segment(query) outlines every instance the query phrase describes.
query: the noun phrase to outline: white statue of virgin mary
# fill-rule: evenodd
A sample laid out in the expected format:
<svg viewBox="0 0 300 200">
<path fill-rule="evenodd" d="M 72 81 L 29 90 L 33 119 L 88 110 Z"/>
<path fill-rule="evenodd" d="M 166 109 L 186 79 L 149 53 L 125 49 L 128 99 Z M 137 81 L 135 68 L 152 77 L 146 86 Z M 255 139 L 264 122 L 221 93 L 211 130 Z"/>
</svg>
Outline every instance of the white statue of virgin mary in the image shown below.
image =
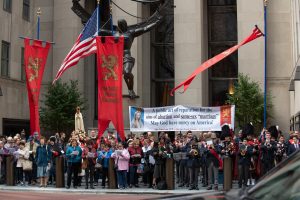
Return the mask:
<svg viewBox="0 0 300 200">
<path fill-rule="evenodd" d="M 75 119 L 75 131 L 80 131 L 85 132 L 84 126 L 83 119 L 82 115 L 80 111 L 80 107 L 78 107 L 76 108 Z"/>
</svg>

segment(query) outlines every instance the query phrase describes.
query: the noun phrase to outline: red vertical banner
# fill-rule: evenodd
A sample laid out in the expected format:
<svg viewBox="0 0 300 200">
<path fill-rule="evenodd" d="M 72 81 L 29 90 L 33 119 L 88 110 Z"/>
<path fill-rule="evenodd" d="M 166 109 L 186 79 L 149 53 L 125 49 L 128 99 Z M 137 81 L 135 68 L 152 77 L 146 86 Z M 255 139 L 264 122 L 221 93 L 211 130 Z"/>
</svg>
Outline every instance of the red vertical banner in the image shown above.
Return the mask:
<svg viewBox="0 0 300 200">
<path fill-rule="evenodd" d="M 220 111 L 221 114 L 219 115 L 221 116 L 220 121 L 220 125 L 222 126 L 226 124 L 231 124 L 231 105 L 227 105 L 229 106 L 221 106 Z"/>
<path fill-rule="evenodd" d="M 40 136 L 39 113 L 39 101 L 40 89 L 44 71 L 45 66 L 47 59 L 48 54 L 50 47 L 50 43 L 42 44 L 42 41 L 33 40 L 32 45 L 29 39 L 24 39 L 25 49 L 24 54 L 24 58 L 26 77 L 27 88 L 28 94 L 30 113 L 30 130 L 31 136 L 34 132 L 38 132 Z"/>
<path fill-rule="evenodd" d="M 110 122 L 112 122 L 121 138 L 124 142 L 125 137 L 124 130 L 123 114 L 122 97 L 122 83 L 123 63 L 123 59 L 124 37 L 117 38 L 113 37 L 97 37 L 97 57 L 98 79 L 98 137 L 100 138 L 108 126 Z"/>
</svg>

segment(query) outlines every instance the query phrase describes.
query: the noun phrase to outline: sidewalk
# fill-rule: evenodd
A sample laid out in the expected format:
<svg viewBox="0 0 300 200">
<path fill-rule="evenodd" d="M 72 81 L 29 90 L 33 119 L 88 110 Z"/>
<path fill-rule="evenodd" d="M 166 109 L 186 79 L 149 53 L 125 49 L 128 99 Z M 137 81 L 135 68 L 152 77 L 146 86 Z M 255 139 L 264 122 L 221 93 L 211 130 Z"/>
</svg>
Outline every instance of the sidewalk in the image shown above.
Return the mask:
<svg viewBox="0 0 300 200">
<path fill-rule="evenodd" d="M 30 191 L 34 192 L 59 193 L 75 193 L 96 194 L 159 194 L 164 195 L 181 194 L 204 193 L 209 191 L 204 188 L 200 188 L 200 190 L 189 190 L 185 188 L 183 190 L 182 188 L 173 190 L 156 190 L 149 188 L 130 188 L 122 190 L 118 189 L 104 189 L 100 188 L 92 189 L 84 189 L 84 187 L 79 187 L 75 189 L 71 187 L 70 189 L 62 188 L 49 187 L 45 188 L 41 188 L 37 186 L 12 186 L 0 185 L 0 191 L 13 191 L 20 192 L 24 191 L 28 192 Z M 221 188 L 218 189 L 221 190 Z"/>
</svg>

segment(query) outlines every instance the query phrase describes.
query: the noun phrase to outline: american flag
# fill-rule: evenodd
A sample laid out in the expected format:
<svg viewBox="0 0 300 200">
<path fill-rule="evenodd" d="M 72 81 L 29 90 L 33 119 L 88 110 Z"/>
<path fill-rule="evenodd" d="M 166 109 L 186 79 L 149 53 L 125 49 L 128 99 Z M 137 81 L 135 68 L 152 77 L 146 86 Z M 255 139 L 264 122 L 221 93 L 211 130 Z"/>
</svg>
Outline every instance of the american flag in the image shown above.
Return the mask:
<svg viewBox="0 0 300 200">
<path fill-rule="evenodd" d="M 67 69 L 77 64 L 81 58 L 83 58 L 90 55 L 91 54 L 96 53 L 97 49 L 96 41 L 95 37 L 97 34 L 97 22 L 98 24 L 97 17 L 97 9 L 96 8 L 93 14 L 86 24 L 84 28 L 78 37 L 75 43 L 70 51 L 67 55 L 62 64 L 53 82 L 53 83 L 58 80 Z"/>
</svg>

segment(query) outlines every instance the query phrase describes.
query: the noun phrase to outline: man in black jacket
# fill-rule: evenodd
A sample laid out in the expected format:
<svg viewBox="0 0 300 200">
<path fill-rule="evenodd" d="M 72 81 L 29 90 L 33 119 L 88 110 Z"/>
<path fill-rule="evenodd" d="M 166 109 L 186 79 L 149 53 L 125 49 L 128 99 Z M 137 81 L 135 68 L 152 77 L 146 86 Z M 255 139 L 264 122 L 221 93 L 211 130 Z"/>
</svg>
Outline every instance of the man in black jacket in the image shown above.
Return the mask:
<svg viewBox="0 0 300 200">
<path fill-rule="evenodd" d="M 277 149 L 277 144 L 276 142 L 271 140 L 271 136 L 269 132 L 266 133 L 266 138 L 264 143 L 262 143 L 260 150 L 261 150 L 261 154 L 262 170 L 262 175 L 266 174 L 269 171 L 275 166 L 275 156 Z"/>
<path fill-rule="evenodd" d="M 188 160 L 187 161 L 187 166 L 188 168 L 190 185 L 189 190 L 199 190 L 198 185 L 198 177 L 200 169 L 201 164 L 200 155 L 199 149 L 196 141 L 193 141 L 191 147 L 187 153 Z"/>
<path fill-rule="evenodd" d="M 239 182 L 238 180 L 239 188 L 241 188 L 243 184 L 243 186 L 247 187 L 247 182 L 250 174 L 249 174 L 251 162 L 251 157 L 253 152 L 253 148 L 251 146 L 247 145 L 247 140 L 245 140 L 244 139 L 243 144 L 240 145 L 238 155 L 238 166 Z"/>
<path fill-rule="evenodd" d="M 300 146 L 299 143 L 299 142 L 298 138 L 295 134 L 292 138 L 291 142 L 288 142 L 287 155 L 289 156 L 294 152 L 298 150 Z"/>
<path fill-rule="evenodd" d="M 206 152 L 207 158 L 206 157 L 206 161 L 208 168 L 208 185 L 207 190 L 211 190 L 213 187 L 213 183 L 214 185 L 214 189 L 217 190 L 218 190 L 218 180 L 219 172 L 218 174 L 219 168 L 222 162 L 220 157 L 221 151 L 222 150 L 220 145 L 216 143 L 216 138 L 215 134 L 212 134 L 213 144 L 208 144 L 208 148 Z M 214 177 L 214 181 L 213 179 Z"/>
</svg>

